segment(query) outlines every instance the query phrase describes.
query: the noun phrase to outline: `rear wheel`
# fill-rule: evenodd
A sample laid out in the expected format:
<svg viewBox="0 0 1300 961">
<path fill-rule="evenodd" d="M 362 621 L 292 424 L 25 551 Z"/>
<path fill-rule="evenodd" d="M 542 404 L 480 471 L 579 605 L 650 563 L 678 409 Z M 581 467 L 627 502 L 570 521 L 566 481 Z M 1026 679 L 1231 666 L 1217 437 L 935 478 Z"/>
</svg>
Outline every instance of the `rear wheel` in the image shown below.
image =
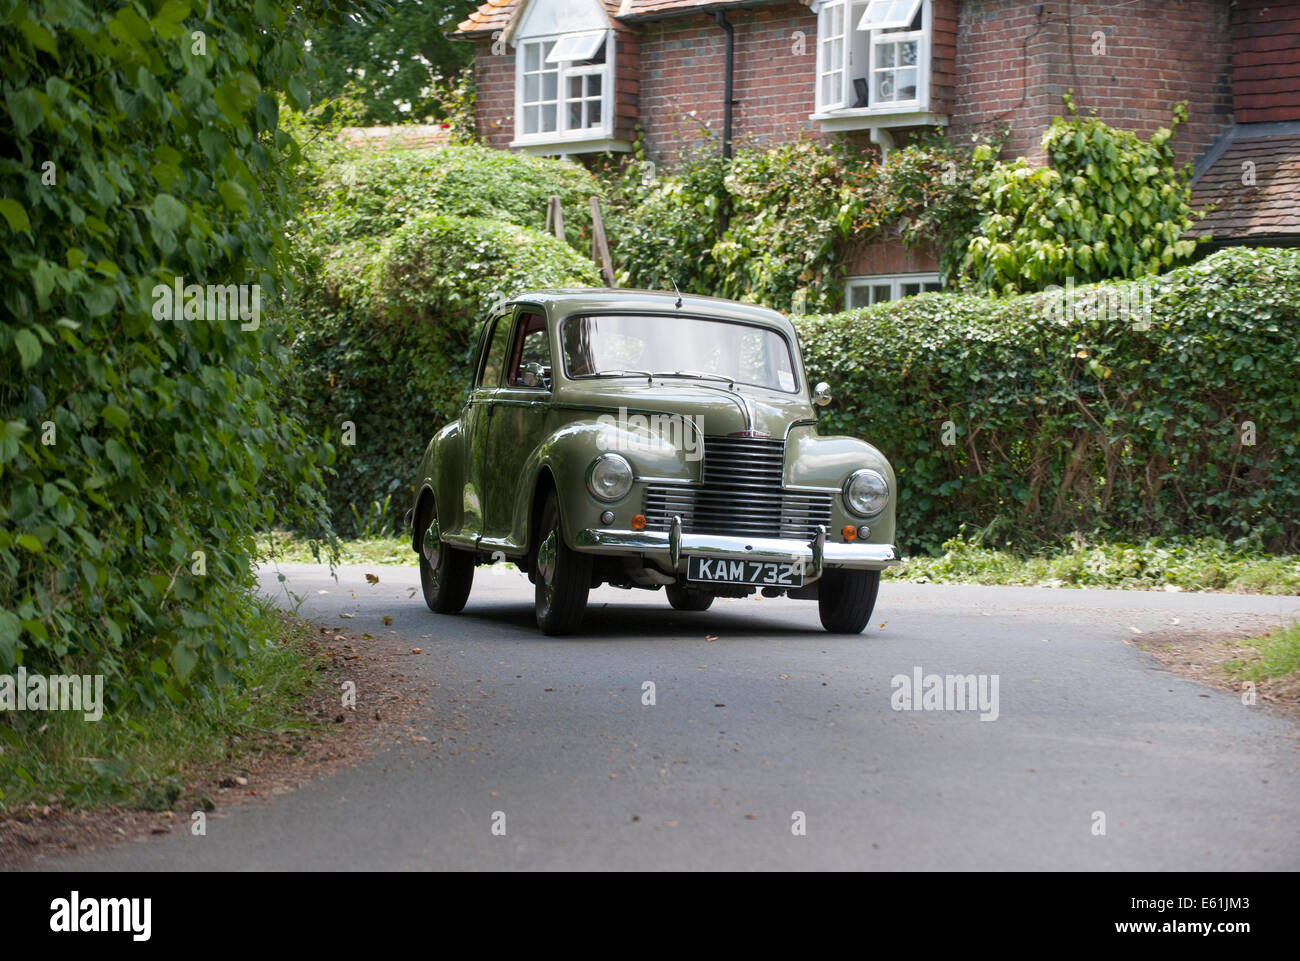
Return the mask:
<svg viewBox="0 0 1300 961">
<path fill-rule="evenodd" d="M 820 619 L 825 630 L 832 633 L 856 634 L 861 632 L 869 620 L 877 598 L 880 580 L 880 572 L 836 569 L 829 569 L 824 572 L 818 587 L 818 603 Z"/>
<path fill-rule="evenodd" d="M 705 611 L 710 607 L 714 599 L 713 595 L 687 588 L 678 583 L 667 585 L 666 592 L 669 603 L 675 610 L 684 611 Z"/>
<path fill-rule="evenodd" d="M 416 519 L 416 530 L 420 531 L 418 549 L 418 558 L 423 594 L 429 609 L 442 614 L 457 614 L 465 607 L 471 589 L 474 569 L 474 558 L 471 553 L 453 548 L 441 542 L 436 503 L 430 498 L 428 505 Z"/>
<path fill-rule="evenodd" d="M 571 635 L 580 625 L 584 616 L 592 580 L 592 557 L 568 548 L 564 542 L 557 496 L 551 491 L 544 505 L 538 530 L 538 548 L 535 569 L 535 599 L 537 624 L 545 635 Z"/>
</svg>

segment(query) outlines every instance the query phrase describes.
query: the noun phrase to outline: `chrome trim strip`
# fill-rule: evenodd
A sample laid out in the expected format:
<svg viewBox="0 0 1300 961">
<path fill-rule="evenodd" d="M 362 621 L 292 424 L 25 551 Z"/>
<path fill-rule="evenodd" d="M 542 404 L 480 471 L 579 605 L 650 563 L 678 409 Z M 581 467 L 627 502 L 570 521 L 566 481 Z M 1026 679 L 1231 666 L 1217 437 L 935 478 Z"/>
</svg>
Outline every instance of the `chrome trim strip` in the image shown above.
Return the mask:
<svg viewBox="0 0 1300 961">
<path fill-rule="evenodd" d="M 597 554 L 648 554 L 672 562 L 675 545 L 677 560 L 674 569 L 690 554 L 719 558 L 788 561 L 806 560 L 816 569 L 816 548 L 821 547 L 822 567 L 840 567 L 856 569 L 880 569 L 901 561 L 895 545 L 827 542 L 820 535 L 811 542 L 793 538 L 742 537 L 683 533 L 676 539 L 671 532 L 594 529 L 576 531 L 573 548 L 581 552 Z"/>
</svg>

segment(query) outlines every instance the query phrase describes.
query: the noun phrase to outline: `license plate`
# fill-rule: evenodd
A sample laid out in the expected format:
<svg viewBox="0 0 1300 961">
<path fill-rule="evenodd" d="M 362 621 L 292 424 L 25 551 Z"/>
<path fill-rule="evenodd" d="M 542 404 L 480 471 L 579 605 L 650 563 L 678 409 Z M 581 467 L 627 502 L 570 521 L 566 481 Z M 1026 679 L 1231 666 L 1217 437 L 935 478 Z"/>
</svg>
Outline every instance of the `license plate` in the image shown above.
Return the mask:
<svg viewBox="0 0 1300 961">
<path fill-rule="evenodd" d="M 802 576 L 794 562 L 771 562 L 709 558 L 692 556 L 687 558 L 687 579 L 694 582 L 740 584 L 759 586 L 802 587 Z"/>
</svg>

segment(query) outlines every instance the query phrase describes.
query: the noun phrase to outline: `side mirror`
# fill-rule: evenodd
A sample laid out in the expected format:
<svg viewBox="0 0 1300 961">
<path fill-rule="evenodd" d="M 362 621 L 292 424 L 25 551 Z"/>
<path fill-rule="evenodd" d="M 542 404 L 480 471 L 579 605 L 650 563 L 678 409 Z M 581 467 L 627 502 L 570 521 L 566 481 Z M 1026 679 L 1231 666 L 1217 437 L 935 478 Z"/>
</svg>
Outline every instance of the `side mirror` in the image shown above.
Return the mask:
<svg viewBox="0 0 1300 961">
<path fill-rule="evenodd" d="M 540 363 L 529 362 L 521 365 L 519 376 L 520 383 L 524 386 L 532 388 L 547 386 L 545 382 L 545 368 Z"/>
<path fill-rule="evenodd" d="M 832 395 L 830 385 L 823 381 L 814 386 L 812 400 L 815 405 L 824 407 L 830 403 L 832 399 Z"/>
</svg>

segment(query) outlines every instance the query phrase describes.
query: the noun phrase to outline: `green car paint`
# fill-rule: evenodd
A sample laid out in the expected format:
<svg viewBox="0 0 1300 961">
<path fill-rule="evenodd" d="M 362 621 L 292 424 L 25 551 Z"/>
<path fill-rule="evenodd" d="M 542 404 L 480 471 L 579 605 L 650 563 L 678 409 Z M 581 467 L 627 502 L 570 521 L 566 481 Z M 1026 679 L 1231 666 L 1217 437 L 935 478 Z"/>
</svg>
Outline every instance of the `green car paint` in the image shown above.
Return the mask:
<svg viewBox="0 0 1300 961">
<path fill-rule="evenodd" d="M 476 353 L 475 378 L 459 418 L 436 432 L 420 461 L 410 520 L 437 516 L 436 536 L 444 546 L 472 553 L 477 563 L 507 557 L 532 574 L 558 547 L 539 544 L 538 517 L 548 490 L 557 496 L 564 547 L 599 557 L 593 579 L 625 586 L 654 587 L 683 578 L 690 554 L 805 559 L 803 584 L 813 584 L 825 569 L 876 571 L 898 561 L 894 543 L 895 476 L 887 459 L 868 443 L 848 436 L 818 436 L 812 396 L 792 323 L 776 311 L 724 300 L 657 292 L 597 289 L 529 291 L 495 307 L 485 324 Z M 562 326 L 568 317 L 596 318 L 597 326 L 605 316 L 631 315 L 647 343 L 654 339 L 656 322 L 683 331 L 681 317 L 735 324 L 738 352 L 756 342 L 768 348 L 776 342 L 753 329 L 776 332 L 788 345 L 790 370 L 780 372 L 780 386 L 754 386 L 705 372 L 686 377 L 632 373 L 584 377 L 569 371 Z M 767 503 L 781 504 L 780 532 L 712 531 L 709 511 L 762 518 L 760 507 L 749 505 L 745 483 L 709 495 L 710 446 L 732 476 L 747 477 L 745 452 L 753 446 L 772 463 L 780 451 L 780 489 L 766 488 Z M 634 473 L 630 491 L 611 503 L 594 496 L 587 483 L 595 459 L 611 451 L 626 459 Z M 843 490 L 850 475 L 866 467 L 878 472 L 888 485 L 888 502 L 871 517 L 857 516 L 846 507 Z M 525 336 L 532 350 L 544 343 L 551 362 L 547 383 L 519 383 L 537 377 L 522 361 Z M 677 431 L 672 444 L 647 426 L 671 424 Z M 411 535 L 416 549 L 429 526 L 416 523 Z M 708 335 L 729 337 L 731 328 L 710 326 Z M 861 528 L 865 537 L 843 538 L 845 527 Z M 669 517 L 680 504 L 690 505 L 675 522 Z M 642 531 L 632 521 L 637 514 L 648 518 Z M 669 505 L 652 517 L 648 503 Z M 811 517 L 825 530 L 819 541 Z M 726 517 L 724 527 L 742 522 Z"/>
</svg>

